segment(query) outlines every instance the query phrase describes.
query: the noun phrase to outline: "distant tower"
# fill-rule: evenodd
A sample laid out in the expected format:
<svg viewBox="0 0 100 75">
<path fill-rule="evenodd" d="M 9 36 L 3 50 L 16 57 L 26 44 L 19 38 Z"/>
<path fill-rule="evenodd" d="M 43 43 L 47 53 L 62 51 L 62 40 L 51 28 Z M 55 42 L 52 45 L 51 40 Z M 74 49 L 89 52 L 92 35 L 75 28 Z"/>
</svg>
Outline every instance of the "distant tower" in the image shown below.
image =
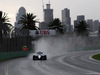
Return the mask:
<svg viewBox="0 0 100 75">
<path fill-rule="evenodd" d="M 73 30 L 73 25 L 72 27 L 71 23 L 70 10 L 71 9 L 65 8 L 66 9 L 62 10 L 62 24 L 66 26 L 65 27 L 66 32 L 72 32 Z"/>
<path fill-rule="evenodd" d="M 22 15 L 25 15 L 26 13 L 26 9 L 24 7 L 20 7 L 16 16 L 16 20 L 15 25 L 16 28 L 19 28 L 23 25 L 17 23 L 19 22 L 17 21 L 21 20 Z"/>
<path fill-rule="evenodd" d="M 53 21 L 53 9 L 50 8 L 50 4 L 51 6 L 50 2 L 50 0 L 48 4 L 46 4 L 46 9 L 44 9 L 44 4 L 43 0 L 42 0 L 43 6 L 44 19 L 44 21 L 39 24 L 39 28 L 42 30 L 48 30 L 49 29 L 48 24 Z"/>
<path fill-rule="evenodd" d="M 76 25 L 77 26 L 78 25 L 80 21 L 85 21 L 85 15 L 78 15 L 77 18 L 77 20 L 74 20 L 74 30 Z"/>
<path fill-rule="evenodd" d="M 94 20 L 94 31 L 98 31 L 100 26 L 100 24 L 99 20 Z"/>
<path fill-rule="evenodd" d="M 85 16 L 84 15 L 80 15 L 78 16 L 77 17 L 77 21 L 84 21 L 85 20 Z"/>
<path fill-rule="evenodd" d="M 94 22 L 93 24 L 93 19 L 89 19 L 88 18 L 87 23 L 89 26 L 90 31 L 93 32 L 94 30 L 94 24 L 93 26 Z"/>
<path fill-rule="evenodd" d="M 52 4 L 48 3 L 50 4 L 46 4 L 46 9 L 42 9 L 44 10 L 44 22 L 48 23 L 52 21 L 53 21 L 53 9 L 50 9 L 50 5 Z"/>
<path fill-rule="evenodd" d="M 68 8 L 64 8 L 66 9 L 62 10 L 62 23 L 66 25 L 71 25 L 71 22 L 70 11 Z"/>
<path fill-rule="evenodd" d="M 74 30 L 76 30 L 75 27 L 76 26 L 78 25 L 80 21 L 87 21 L 85 19 L 85 15 L 78 15 L 76 20 L 74 20 Z"/>
</svg>

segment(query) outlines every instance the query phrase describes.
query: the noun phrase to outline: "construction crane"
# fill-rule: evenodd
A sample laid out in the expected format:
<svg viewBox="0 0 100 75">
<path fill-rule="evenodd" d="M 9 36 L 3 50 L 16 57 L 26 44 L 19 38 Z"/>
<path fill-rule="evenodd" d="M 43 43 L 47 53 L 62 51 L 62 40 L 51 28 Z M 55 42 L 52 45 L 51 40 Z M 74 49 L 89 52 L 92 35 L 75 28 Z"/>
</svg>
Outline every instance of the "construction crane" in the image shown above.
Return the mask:
<svg viewBox="0 0 100 75">
<path fill-rule="evenodd" d="M 42 5 L 44 11 L 44 0 L 42 0 Z"/>
<path fill-rule="evenodd" d="M 44 0 L 42 0 L 42 5 L 44 11 Z M 50 5 L 50 0 L 48 0 L 48 1 Z"/>
</svg>

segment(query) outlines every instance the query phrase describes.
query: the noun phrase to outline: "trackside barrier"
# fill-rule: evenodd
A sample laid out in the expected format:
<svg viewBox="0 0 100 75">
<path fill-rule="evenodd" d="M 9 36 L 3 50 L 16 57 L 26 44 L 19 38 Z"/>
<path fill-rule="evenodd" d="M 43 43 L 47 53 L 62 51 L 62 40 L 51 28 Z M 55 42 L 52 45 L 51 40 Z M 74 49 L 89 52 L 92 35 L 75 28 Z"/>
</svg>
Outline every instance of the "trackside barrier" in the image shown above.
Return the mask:
<svg viewBox="0 0 100 75">
<path fill-rule="evenodd" d="M 33 52 L 31 51 L 17 51 L 13 52 L 0 52 L 0 60 L 5 60 L 15 58 L 28 56 L 27 55 Z"/>
<path fill-rule="evenodd" d="M 5 60 L 15 58 L 24 57 L 31 53 L 33 53 L 33 51 L 15 51 L 13 52 L 0 52 L 0 60 Z M 76 48 L 70 49 L 75 51 L 88 50 L 96 50 L 100 49 L 100 47 L 85 47 L 81 48 Z"/>
<path fill-rule="evenodd" d="M 100 47 L 83 47 L 81 48 L 77 48 L 71 49 L 75 51 L 87 50 L 96 50 L 100 49 Z"/>
</svg>

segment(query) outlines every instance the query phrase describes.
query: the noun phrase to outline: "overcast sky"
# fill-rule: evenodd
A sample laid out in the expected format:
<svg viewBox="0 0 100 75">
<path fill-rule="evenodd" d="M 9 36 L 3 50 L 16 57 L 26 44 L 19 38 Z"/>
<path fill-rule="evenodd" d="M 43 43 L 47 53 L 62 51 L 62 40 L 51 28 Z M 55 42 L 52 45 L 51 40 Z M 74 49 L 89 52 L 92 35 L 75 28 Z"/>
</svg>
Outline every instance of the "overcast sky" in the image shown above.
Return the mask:
<svg viewBox="0 0 100 75">
<path fill-rule="evenodd" d="M 70 9 L 70 13 L 72 21 L 71 23 L 73 24 L 73 20 L 75 20 L 77 15 L 85 15 L 86 20 L 87 19 L 100 20 L 100 0 L 50 0 L 52 10 L 53 8 L 54 10 L 54 18 L 60 18 L 61 20 L 61 10 L 65 9 L 63 8 L 68 8 Z M 0 0 L 0 10 L 4 12 L 8 13 L 8 15 L 10 18 L 11 23 L 14 25 L 16 13 L 18 12 L 18 10 L 21 6 L 25 7 L 26 11 L 29 13 L 35 13 L 33 14 L 37 15 L 37 19 L 39 19 L 39 21 L 43 21 L 43 15 L 42 4 L 42 0 Z M 44 0 L 44 5 L 46 8 L 45 4 L 49 3 L 49 0 Z"/>
</svg>

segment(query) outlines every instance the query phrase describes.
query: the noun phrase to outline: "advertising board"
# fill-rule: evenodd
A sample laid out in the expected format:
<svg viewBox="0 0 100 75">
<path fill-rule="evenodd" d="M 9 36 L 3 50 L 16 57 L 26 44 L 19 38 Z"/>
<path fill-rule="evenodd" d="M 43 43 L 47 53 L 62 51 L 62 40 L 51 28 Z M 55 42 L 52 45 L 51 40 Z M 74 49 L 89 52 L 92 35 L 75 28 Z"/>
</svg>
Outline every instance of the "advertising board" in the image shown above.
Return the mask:
<svg viewBox="0 0 100 75">
<path fill-rule="evenodd" d="M 36 35 L 55 35 L 56 33 L 56 31 L 54 30 L 30 30 L 30 34 L 31 36 Z"/>
</svg>

